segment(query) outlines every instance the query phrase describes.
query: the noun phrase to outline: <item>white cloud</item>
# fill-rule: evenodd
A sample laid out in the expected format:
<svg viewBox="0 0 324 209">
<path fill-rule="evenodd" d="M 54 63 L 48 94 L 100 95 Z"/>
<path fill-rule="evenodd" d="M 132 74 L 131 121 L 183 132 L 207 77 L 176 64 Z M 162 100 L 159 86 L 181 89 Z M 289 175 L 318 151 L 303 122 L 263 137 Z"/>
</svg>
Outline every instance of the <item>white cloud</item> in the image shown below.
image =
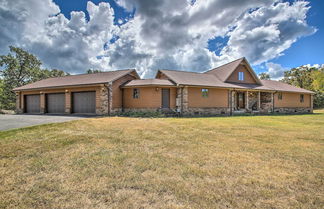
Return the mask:
<svg viewBox="0 0 324 209">
<path fill-rule="evenodd" d="M 73 73 L 82 72 L 89 68 L 97 68 L 103 70 L 111 70 L 125 68 L 136 68 L 144 76 L 152 76 L 157 69 L 166 68 L 180 69 L 192 71 L 204 71 L 219 64 L 244 56 L 254 64 L 260 64 L 279 56 L 299 38 L 313 33 L 315 29 L 307 25 L 306 16 L 308 9 L 307 2 L 298 1 L 290 5 L 276 0 L 238 0 L 180 0 L 176 1 L 170 0 L 118 0 L 117 3 L 130 11 L 136 8 L 135 18 L 124 21 L 120 19 L 116 22 L 121 26 L 114 25 L 114 12 L 108 3 L 100 3 L 98 6 L 88 1 L 87 8 L 90 18 L 87 22 L 85 12 L 72 12 L 69 20 L 61 14 L 59 8 L 50 0 L 3 0 L 0 4 L 0 52 L 4 52 L 10 44 L 18 45 L 27 49 L 38 56 L 48 67 L 62 69 Z M 207 40 L 228 35 L 229 39 L 227 44 L 222 50 L 219 56 L 207 49 Z M 114 42 L 108 42 L 114 37 Z"/>
<path fill-rule="evenodd" d="M 271 79 L 278 80 L 282 79 L 284 75 L 284 72 L 289 70 L 289 68 L 282 67 L 280 64 L 272 63 L 273 62 L 269 62 L 265 64 L 268 69 L 267 73 L 270 75 Z"/>
</svg>

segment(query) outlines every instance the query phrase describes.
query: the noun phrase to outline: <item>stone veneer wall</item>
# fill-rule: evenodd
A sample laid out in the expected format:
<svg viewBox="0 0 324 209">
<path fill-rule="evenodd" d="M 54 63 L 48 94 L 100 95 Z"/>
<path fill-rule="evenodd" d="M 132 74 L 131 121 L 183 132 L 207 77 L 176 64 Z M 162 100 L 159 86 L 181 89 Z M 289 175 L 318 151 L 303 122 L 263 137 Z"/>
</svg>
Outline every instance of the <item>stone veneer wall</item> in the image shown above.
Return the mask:
<svg viewBox="0 0 324 209">
<path fill-rule="evenodd" d="M 222 115 L 229 115 L 230 113 L 230 108 L 226 107 L 210 107 L 200 108 L 194 107 L 196 108 L 189 108 L 182 114 L 185 116 L 205 116 Z"/>
<path fill-rule="evenodd" d="M 260 108 L 260 112 L 271 112 L 272 110 L 273 105 L 272 102 L 272 98 L 271 98 L 272 96 L 270 92 L 261 92 L 260 95 L 260 102 L 261 100 Z"/>
<path fill-rule="evenodd" d="M 99 96 L 100 100 L 100 107 L 96 109 L 96 114 L 101 115 L 103 115 L 108 114 L 108 102 L 109 104 L 108 97 L 109 99 L 108 94 L 108 88 L 105 86 L 103 86 L 100 90 Z"/>
<path fill-rule="evenodd" d="M 251 110 L 256 111 L 258 108 L 258 92 L 248 92 L 248 109 Z"/>
<path fill-rule="evenodd" d="M 274 108 L 274 112 L 277 113 L 311 113 L 313 112 L 311 108 L 309 107 L 294 107 L 296 108 L 288 107 L 282 107 L 280 108 Z"/>
</svg>

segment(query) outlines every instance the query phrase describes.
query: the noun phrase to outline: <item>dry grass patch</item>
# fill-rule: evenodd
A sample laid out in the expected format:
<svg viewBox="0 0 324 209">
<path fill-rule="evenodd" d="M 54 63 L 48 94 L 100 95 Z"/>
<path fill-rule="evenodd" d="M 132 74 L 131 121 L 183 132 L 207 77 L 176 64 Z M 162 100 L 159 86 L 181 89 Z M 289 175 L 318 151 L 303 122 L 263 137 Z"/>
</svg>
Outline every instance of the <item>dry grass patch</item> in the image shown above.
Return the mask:
<svg viewBox="0 0 324 209">
<path fill-rule="evenodd" d="M 100 118 L 37 126 L 29 128 L 0 132 L 0 208 L 216 208 L 321 208 L 324 203 L 324 169 L 324 151 L 323 147 L 324 137 L 324 111 L 320 110 L 316 114 L 306 115 L 199 118 L 166 118 L 160 119 L 138 118 Z"/>
</svg>

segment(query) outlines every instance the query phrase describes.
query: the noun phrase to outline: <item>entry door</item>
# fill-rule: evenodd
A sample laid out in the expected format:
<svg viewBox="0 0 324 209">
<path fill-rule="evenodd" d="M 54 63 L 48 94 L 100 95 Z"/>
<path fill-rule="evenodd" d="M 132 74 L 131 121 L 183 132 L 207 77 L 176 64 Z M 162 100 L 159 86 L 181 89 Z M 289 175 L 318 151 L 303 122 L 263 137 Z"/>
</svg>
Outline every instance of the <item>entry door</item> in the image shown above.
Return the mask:
<svg viewBox="0 0 324 209">
<path fill-rule="evenodd" d="M 245 93 L 243 92 L 238 92 L 237 95 L 237 102 L 238 108 L 245 108 Z"/>
<path fill-rule="evenodd" d="M 167 89 L 163 88 L 162 91 L 162 108 L 170 108 L 170 89 Z"/>
</svg>

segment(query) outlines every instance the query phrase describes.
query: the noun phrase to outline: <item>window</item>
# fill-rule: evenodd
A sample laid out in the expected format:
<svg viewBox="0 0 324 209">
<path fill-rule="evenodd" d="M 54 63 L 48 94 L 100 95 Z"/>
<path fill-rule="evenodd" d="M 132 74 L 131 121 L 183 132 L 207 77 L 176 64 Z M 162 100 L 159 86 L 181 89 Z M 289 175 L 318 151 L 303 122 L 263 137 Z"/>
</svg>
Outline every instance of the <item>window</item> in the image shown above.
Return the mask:
<svg viewBox="0 0 324 209">
<path fill-rule="evenodd" d="M 282 100 L 282 93 L 278 93 L 278 100 Z"/>
<path fill-rule="evenodd" d="M 203 97 L 207 98 L 208 96 L 208 89 L 203 89 L 201 90 L 202 94 L 202 98 Z"/>
<path fill-rule="evenodd" d="M 300 102 L 303 103 L 304 101 L 304 95 L 302 93 L 300 96 Z"/>
<path fill-rule="evenodd" d="M 238 80 L 243 81 L 244 79 L 244 72 L 238 72 Z"/>
<path fill-rule="evenodd" d="M 139 89 L 135 88 L 133 90 L 133 97 L 134 99 L 138 99 L 140 95 L 140 93 Z"/>
</svg>

